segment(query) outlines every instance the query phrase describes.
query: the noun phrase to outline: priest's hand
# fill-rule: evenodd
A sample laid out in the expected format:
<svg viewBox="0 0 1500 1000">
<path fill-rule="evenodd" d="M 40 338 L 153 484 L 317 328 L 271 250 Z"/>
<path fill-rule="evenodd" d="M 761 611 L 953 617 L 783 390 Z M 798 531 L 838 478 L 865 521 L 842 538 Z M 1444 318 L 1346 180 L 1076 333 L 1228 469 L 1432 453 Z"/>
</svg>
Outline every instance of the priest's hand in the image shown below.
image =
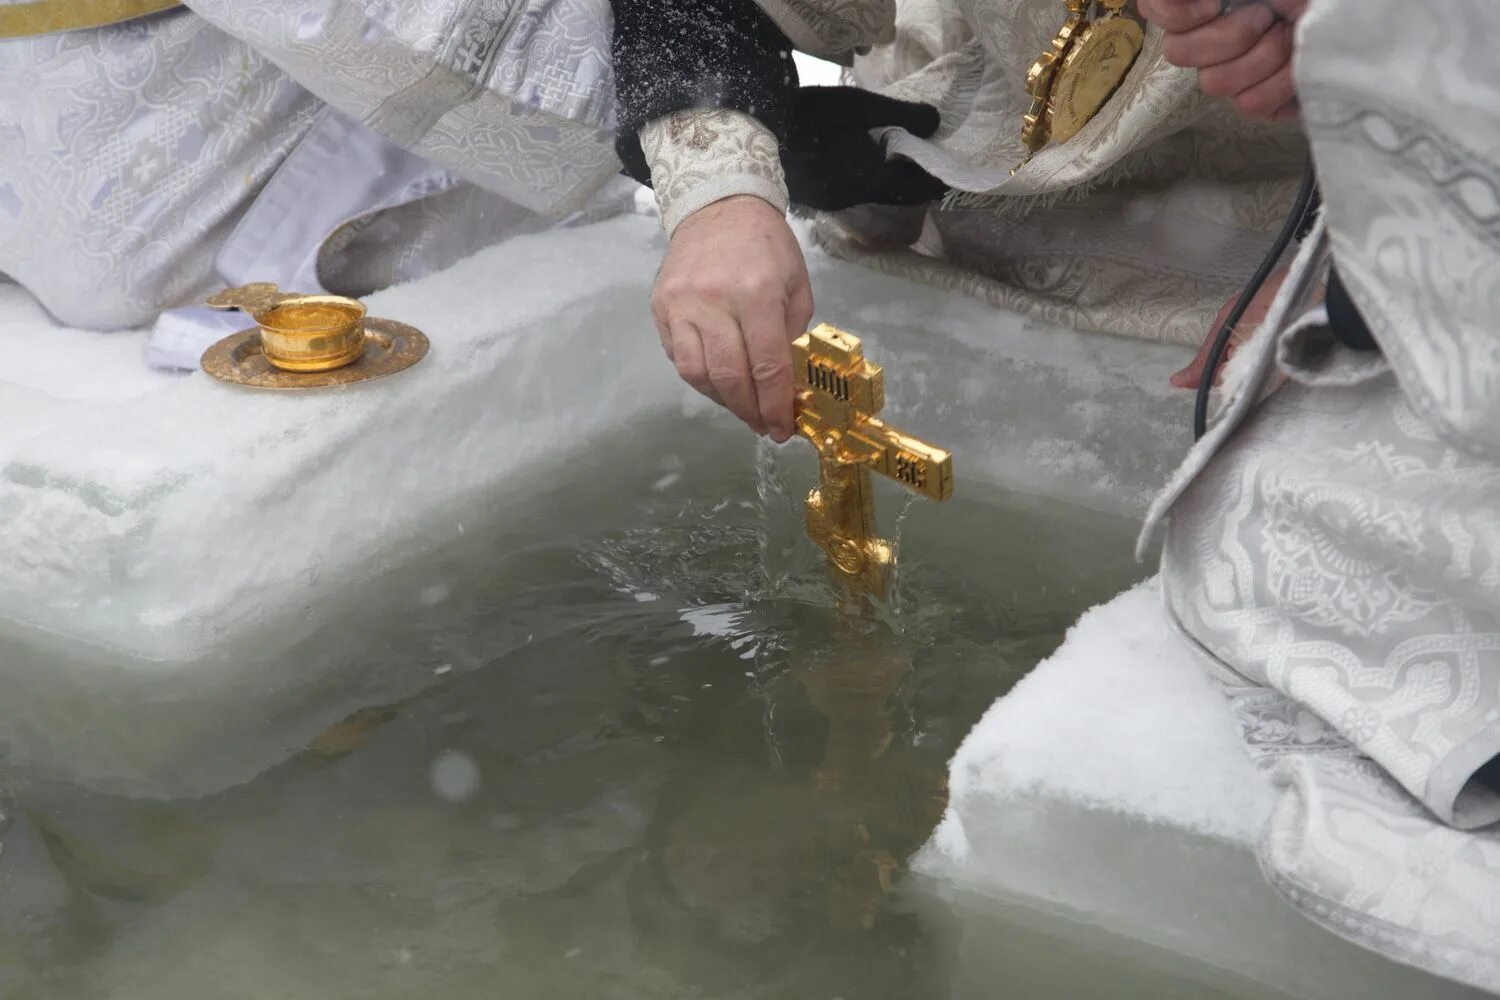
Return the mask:
<svg viewBox="0 0 1500 1000">
<path fill-rule="evenodd" d="M 1264 321 L 1277 293 L 1288 275 L 1288 269 L 1283 267 L 1272 274 L 1256 293 L 1232 334 L 1215 376 L 1216 386 L 1222 380 L 1223 370 L 1239 345 L 1251 336 Z M 1238 300 L 1238 292 L 1225 301 L 1209 328 L 1196 356 L 1188 365 L 1171 376 L 1170 383 L 1175 388 L 1196 390 L 1202 381 L 1212 343 Z"/>
<path fill-rule="evenodd" d="M 1292 67 L 1295 26 L 1311 0 L 1263 0 L 1226 11 L 1219 0 L 1138 0 L 1141 15 L 1164 31 L 1163 56 L 1174 65 L 1198 70 L 1200 83 L 1205 93 L 1230 100 L 1241 115 L 1250 120 L 1268 122 L 1295 117 L 1298 113 Z"/>
<path fill-rule="evenodd" d="M 804 333 L 813 314 L 813 298 L 803 254 L 782 212 L 764 200 L 747 194 L 718 200 L 690 215 L 677 227 L 653 288 L 652 309 L 664 349 L 685 382 L 727 408 L 759 434 L 784 442 L 794 433 L 794 395 L 789 342 Z"/>
</svg>

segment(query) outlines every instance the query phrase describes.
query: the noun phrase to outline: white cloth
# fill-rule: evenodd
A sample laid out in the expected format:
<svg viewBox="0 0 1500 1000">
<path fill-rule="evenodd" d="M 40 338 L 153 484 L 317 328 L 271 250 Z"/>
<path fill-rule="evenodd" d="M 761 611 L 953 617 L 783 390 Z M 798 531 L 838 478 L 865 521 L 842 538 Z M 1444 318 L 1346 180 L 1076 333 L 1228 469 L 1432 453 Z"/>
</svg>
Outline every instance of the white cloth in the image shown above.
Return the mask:
<svg viewBox="0 0 1500 1000">
<path fill-rule="evenodd" d="M 164 309 L 198 299 L 217 288 L 213 256 L 257 194 L 313 124 L 322 105 L 268 61 L 184 10 L 99 29 L 0 41 L 0 269 L 30 291 L 59 320 L 73 326 L 102 329 L 144 325 Z"/>
<path fill-rule="evenodd" d="M 1306 152 L 1298 129 L 1241 123 L 1225 103 L 1202 96 L 1193 74 L 1169 65 L 1162 56 L 1160 32 L 1148 29 L 1143 50 L 1121 86 L 1092 121 L 1071 139 L 1046 147 L 1012 174 L 1027 155 L 1019 133 L 1031 100 L 1023 86 L 1029 66 L 1049 45 L 1068 14 L 1058 0 L 898 0 L 895 43 L 854 60 L 855 81 L 896 97 L 933 103 L 942 111 L 942 128 L 928 140 L 893 129 L 886 136 L 890 153 L 915 160 L 955 189 L 943 205 L 928 212 L 923 236 L 910 250 L 912 228 L 903 211 L 863 211 L 823 222 L 817 234 L 831 251 L 878 269 L 984 298 L 997 306 L 1077 328 L 1196 345 L 1222 302 L 1244 283 L 1284 218 Z"/>
<path fill-rule="evenodd" d="M 579 209 L 621 168 L 613 152 L 614 90 L 611 56 L 612 13 L 606 0 L 188 0 L 192 11 L 270 60 L 323 101 L 405 149 L 536 212 L 557 218 Z"/>
<path fill-rule="evenodd" d="M 777 137 L 755 119 L 743 113 L 726 109 L 689 109 L 661 117 L 639 129 L 643 154 L 648 162 L 662 226 L 669 238 L 686 218 L 709 204 L 738 194 L 760 197 L 784 214 L 789 200 Z"/>
<path fill-rule="evenodd" d="M 757 0 L 758 4 L 786 35 L 798 50 L 823 58 L 844 61 L 856 51 L 866 51 L 875 46 L 888 44 L 894 40 L 897 0 Z"/>
<path fill-rule="evenodd" d="M 227 287 L 263 280 L 299 292 L 327 292 L 319 276 L 319 257 L 326 237 L 350 219 L 432 194 L 455 183 L 451 175 L 410 154 L 332 110 L 324 109 L 311 129 L 262 190 L 215 256 L 215 278 Z M 201 305 L 163 311 L 156 321 L 146 347 L 146 363 L 159 368 L 193 369 L 206 349 L 217 340 L 247 325 L 244 315 L 216 311 Z"/>
<path fill-rule="evenodd" d="M 1270 882 L 1307 916 L 1367 947 L 1456 980 L 1500 992 L 1500 461 L 1500 299 L 1500 71 L 1483 32 L 1469 30 L 1493 12 L 1479 0 L 1454 0 L 1440 10 L 1399 0 L 1315 0 L 1299 30 L 1298 89 L 1326 200 L 1325 218 L 1295 264 L 1265 323 L 1231 367 L 1218 422 L 1192 452 L 1150 514 L 1148 529 L 1170 514 L 1162 577 L 1169 610 L 1227 688 L 1252 756 L 1276 770 L 1283 794 L 1259 848 Z M 1336 344 L 1322 310 L 1305 306 L 1331 256 L 1384 354 L 1356 353 Z"/>
<path fill-rule="evenodd" d="M 570 0 L 541 4 L 517 0 L 432 0 L 401 8 L 316 2 L 209 4 L 100 29 L 0 41 L 0 270 L 24 285 L 63 323 L 94 328 L 137 326 L 159 317 L 147 358 L 161 366 L 194 366 L 203 346 L 245 321 L 191 306 L 222 285 L 260 279 L 311 292 L 357 275 L 408 279 L 506 236 L 597 206 L 594 195 L 617 174 L 611 143 L 612 85 L 608 62 L 610 20 L 605 0 Z M 380 225 L 388 231 L 382 244 L 358 236 Z M 335 99 L 332 108 L 310 91 Z"/>
<path fill-rule="evenodd" d="M 624 177 L 614 178 L 579 211 L 554 221 L 447 173 L 331 109 L 327 109 L 245 214 L 216 256 L 216 274 L 225 287 L 266 280 L 288 289 L 359 296 L 445 268 L 479 249 L 518 235 L 602 219 L 631 210 L 638 185 Z M 145 347 L 147 364 L 161 369 L 195 369 L 204 351 L 221 338 L 248 325 L 244 315 L 190 305 L 161 313 Z"/>
</svg>

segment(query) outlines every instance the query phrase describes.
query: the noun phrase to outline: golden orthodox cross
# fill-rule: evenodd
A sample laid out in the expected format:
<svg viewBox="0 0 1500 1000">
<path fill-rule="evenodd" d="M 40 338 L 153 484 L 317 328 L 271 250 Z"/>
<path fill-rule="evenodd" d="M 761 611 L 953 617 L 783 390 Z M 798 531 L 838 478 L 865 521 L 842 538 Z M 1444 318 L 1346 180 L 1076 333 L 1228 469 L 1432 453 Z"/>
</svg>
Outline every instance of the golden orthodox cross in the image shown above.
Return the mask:
<svg viewBox="0 0 1500 1000">
<path fill-rule="evenodd" d="M 952 494 L 951 454 L 886 425 L 874 415 L 884 406 L 883 369 L 865 359 L 859 338 L 823 323 L 793 342 L 793 366 L 798 389 L 796 418 L 798 432 L 812 442 L 819 455 L 819 486 L 809 494 L 805 516 L 808 535 L 826 554 L 836 576 L 855 594 L 885 598 L 894 554 L 890 544 L 876 533 L 871 471 L 877 472 L 930 499 L 944 501 Z"/>
</svg>

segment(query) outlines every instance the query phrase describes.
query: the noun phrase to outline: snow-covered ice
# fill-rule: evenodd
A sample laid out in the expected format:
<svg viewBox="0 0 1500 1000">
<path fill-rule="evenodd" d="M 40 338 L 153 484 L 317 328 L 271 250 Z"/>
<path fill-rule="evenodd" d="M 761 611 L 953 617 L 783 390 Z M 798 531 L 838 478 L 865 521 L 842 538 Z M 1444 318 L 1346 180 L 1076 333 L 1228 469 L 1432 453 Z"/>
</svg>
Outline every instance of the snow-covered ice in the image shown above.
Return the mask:
<svg viewBox="0 0 1500 1000">
<path fill-rule="evenodd" d="M 1079 934 L 1096 936 L 1099 949 L 1155 954 L 1157 961 L 1217 983 L 1225 976 L 1310 1000 L 1457 1000 L 1479 994 L 1388 962 L 1311 924 L 1295 914 L 1263 881 L 1252 852 L 1277 792 L 1244 752 L 1226 698 L 1170 627 L 1153 579 L 1084 614 L 1057 651 L 992 707 L 968 736 L 950 765 L 950 803 L 947 816 L 913 865 L 922 875 L 915 889 L 949 898 L 981 934 L 997 903 L 1043 910 Z M 984 948 L 964 949 L 972 982 L 996 981 L 1004 975 Z"/>
<path fill-rule="evenodd" d="M 513 240 L 432 278 L 370 297 L 371 314 L 413 323 L 430 334 L 434 347 L 425 363 L 394 378 L 335 391 L 285 396 L 221 386 L 199 374 L 172 377 L 143 369 L 139 333 L 93 334 L 58 329 L 13 285 L 0 298 L 0 350 L 19 361 L 0 377 L 0 620 L 167 664 L 185 661 L 322 594 L 338 579 L 462 519 L 456 513 L 481 492 L 487 504 L 503 504 L 603 433 L 648 413 L 701 408 L 664 363 L 646 306 L 646 290 L 662 248 L 655 221 L 631 216 L 591 227 Z M 1183 437 L 1185 401 L 1169 397 L 1161 376 L 1180 351 L 1055 330 L 926 288 L 891 280 L 814 254 L 820 317 L 859 333 L 889 371 L 887 412 L 956 451 L 960 476 L 1072 499 L 1101 509 L 1139 511 Z"/>
<path fill-rule="evenodd" d="M 971 733 L 952 762 L 951 789 L 958 828 L 972 797 L 1007 798 L 1046 792 L 1091 808 L 1119 811 L 1243 845 L 1252 844 L 1272 804 L 1269 785 L 1244 752 L 1225 700 L 1184 643 L 1165 626 L 1158 587 L 1152 580 L 1085 614 L 1053 657 L 995 704 Z M 1102 753 L 1101 734 L 1128 751 Z M 961 853 L 962 829 L 944 831 Z"/>
</svg>

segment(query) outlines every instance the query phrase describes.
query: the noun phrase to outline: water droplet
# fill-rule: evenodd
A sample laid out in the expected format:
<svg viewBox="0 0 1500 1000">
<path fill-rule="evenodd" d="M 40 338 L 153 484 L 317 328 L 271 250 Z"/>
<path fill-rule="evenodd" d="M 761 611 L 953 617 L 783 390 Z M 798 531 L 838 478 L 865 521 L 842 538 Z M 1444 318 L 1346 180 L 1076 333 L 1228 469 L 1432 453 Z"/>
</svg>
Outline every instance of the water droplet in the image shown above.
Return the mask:
<svg viewBox="0 0 1500 1000">
<path fill-rule="evenodd" d="M 434 583 L 422 589 L 419 596 L 420 602 L 425 606 L 429 607 L 434 606 L 444 601 L 450 596 L 451 588 L 447 583 Z"/>
<path fill-rule="evenodd" d="M 441 752 L 432 762 L 429 773 L 431 787 L 438 797 L 452 804 L 460 804 L 473 798 L 481 785 L 481 772 L 476 762 L 468 754 L 455 750 Z"/>
</svg>

